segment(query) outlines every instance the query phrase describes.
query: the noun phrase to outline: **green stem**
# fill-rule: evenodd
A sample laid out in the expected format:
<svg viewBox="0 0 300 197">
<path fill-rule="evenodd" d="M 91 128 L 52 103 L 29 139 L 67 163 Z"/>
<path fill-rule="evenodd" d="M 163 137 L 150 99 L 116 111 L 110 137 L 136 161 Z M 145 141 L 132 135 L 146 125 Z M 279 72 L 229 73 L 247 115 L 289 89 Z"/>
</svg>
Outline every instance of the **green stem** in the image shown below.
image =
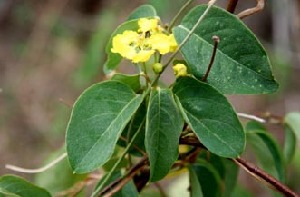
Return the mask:
<svg viewBox="0 0 300 197">
<path fill-rule="evenodd" d="M 145 74 L 146 75 L 147 75 L 147 71 L 146 64 L 144 61 L 142 64 L 142 70 Z"/>
<path fill-rule="evenodd" d="M 208 13 L 208 12 L 213 5 L 217 0 L 211 0 L 208 2 L 208 6 L 202 15 L 201 15 L 196 23 L 189 32 L 187 36 L 185 38 L 180 44 L 177 49 L 171 56 L 166 64 L 165 63 L 163 67 L 161 72 L 162 74 L 167 67 L 173 60 L 177 54 L 178 54 L 180 50 L 186 43 L 190 38 L 196 29 L 203 20 L 204 18 Z M 159 76 L 158 74 L 152 83 L 151 86 L 156 86 L 161 75 L 160 73 Z"/>
<path fill-rule="evenodd" d="M 119 164 L 120 164 L 122 160 L 133 144 L 134 140 L 136 139 L 138 135 L 141 131 L 143 129 L 140 129 L 141 127 L 139 129 L 133 136 L 132 139 L 128 145 L 126 147 L 123 153 L 119 158 L 112 168 L 111 168 L 110 172 L 106 175 L 103 181 L 96 190 L 92 193 L 92 197 L 96 196 L 98 192 L 99 193 L 102 190 L 104 186 L 111 177 L 114 172 Z M 143 124 L 145 121 L 145 117 L 144 119 L 141 124 Z"/>
<path fill-rule="evenodd" d="M 172 20 L 168 28 L 168 32 L 171 33 L 171 30 L 175 24 L 181 16 L 186 10 L 188 7 L 193 1 L 194 0 L 188 0 L 180 9 L 173 19 Z"/>
</svg>

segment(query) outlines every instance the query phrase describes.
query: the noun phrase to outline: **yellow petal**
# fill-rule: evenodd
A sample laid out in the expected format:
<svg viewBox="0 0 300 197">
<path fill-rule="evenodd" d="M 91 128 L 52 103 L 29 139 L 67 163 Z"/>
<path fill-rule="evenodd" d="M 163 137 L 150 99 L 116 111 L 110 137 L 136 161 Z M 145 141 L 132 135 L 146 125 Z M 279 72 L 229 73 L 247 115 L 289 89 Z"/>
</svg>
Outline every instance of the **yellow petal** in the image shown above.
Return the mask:
<svg viewBox="0 0 300 197">
<path fill-rule="evenodd" d="M 118 53 L 122 56 L 128 59 L 132 59 L 133 57 L 136 53 L 135 48 L 139 38 L 139 34 L 137 32 L 125 30 L 122 34 L 118 34 L 112 38 L 112 47 L 111 52 L 114 53 Z"/>
<path fill-rule="evenodd" d="M 150 32 L 153 31 L 157 31 L 158 29 L 158 23 L 159 21 L 156 17 L 155 19 L 141 18 L 140 20 L 139 18 L 138 24 L 140 28 L 139 27 L 139 32 L 143 32 L 144 33 L 150 31 Z"/>
<path fill-rule="evenodd" d="M 152 49 L 158 50 L 161 55 L 162 53 L 162 55 L 170 52 L 170 44 L 168 35 L 164 34 L 156 34 L 152 35 L 149 39 L 150 44 L 151 42 Z"/>
<path fill-rule="evenodd" d="M 177 50 L 178 46 L 178 45 L 173 34 L 171 34 L 167 37 L 169 37 L 170 51 L 171 52 L 175 52 Z"/>
<path fill-rule="evenodd" d="M 136 53 L 132 59 L 132 62 L 135 63 L 143 62 L 147 62 L 154 53 L 156 51 L 152 50 L 143 50 L 139 51 L 137 54 Z"/>
</svg>

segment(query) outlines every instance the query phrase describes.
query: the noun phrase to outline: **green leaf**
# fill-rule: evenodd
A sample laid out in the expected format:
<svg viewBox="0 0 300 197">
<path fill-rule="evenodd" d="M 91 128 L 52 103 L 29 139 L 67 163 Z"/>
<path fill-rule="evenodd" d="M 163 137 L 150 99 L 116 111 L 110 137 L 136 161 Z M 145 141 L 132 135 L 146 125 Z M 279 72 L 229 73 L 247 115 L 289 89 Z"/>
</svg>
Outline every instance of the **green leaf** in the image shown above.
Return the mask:
<svg viewBox="0 0 300 197">
<path fill-rule="evenodd" d="M 300 112 L 291 112 L 293 113 L 288 113 L 285 117 L 285 124 L 286 122 L 295 133 L 299 141 L 300 139 Z"/>
<path fill-rule="evenodd" d="M 268 133 L 266 132 L 266 128 L 262 126 L 263 125 L 259 123 L 254 121 L 249 121 L 251 122 L 248 122 L 246 127 L 247 133 L 247 139 L 249 139 L 249 143 L 253 146 L 256 151 L 258 159 L 262 161 L 262 165 L 264 165 L 266 169 L 264 170 L 268 170 L 269 166 L 267 166 L 267 165 L 271 165 L 271 166 L 275 165 L 276 173 L 277 171 L 277 176 L 276 176 L 280 181 L 284 182 L 285 178 L 285 170 L 284 166 L 283 153 L 280 151 L 279 144 L 275 139 L 275 138 Z M 265 162 L 266 160 L 267 154 L 266 150 L 271 154 L 272 160 L 272 162 Z M 259 139 L 262 141 L 265 146 L 266 147 L 259 145 Z M 255 135 L 259 138 L 250 138 L 251 135 Z M 265 165 L 265 164 L 263 163 L 268 163 Z"/>
<path fill-rule="evenodd" d="M 227 157 L 234 158 L 238 156 L 243 152 L 245 144 L 245 134 L 236 114 L 226 98 L 211 86 L 189 77 L 185 77 L 178 79 L 174 86 L 173 91 L 178 98 L 178 102 L 185 120 L 197 136 L 200 142 L 204 144 L 211 152 L 223 157 Z"/>
<path fill-rule="evenodd" d="M 120 146 L 125 147 L 127 146 L 128 142 L 131 142 L 132 138 L 133 137 L 135 133 L 139 132 L 138 136 L 136 138 L 133 143 L 133 145 L 129 150 L 128 152 L 136 156 L 144 156 L 134 147 L 139 147 L 142 151 L 146 152 L 144 143 L 145 141 L 145 126 L 147 109 L 146 102 L 143 102 L 140 106 L 139 108 L 132 118 L 130 122 L 126 127 L 122 133 L 122 136 L 127 139 L 127 142 L 124 142 L 124 140 L 119 139 L 118 143 Z"/>
<path fill-rule="evenodd" d="M 119 54 L 113 53 L 111 52 L 112 44 L 112 39 L 115 35 L 120 34 L 121 34 L 126 30 L 128 30 L 137 31 L 139 27 L 138 26 L 138 19 L 136 19 L 134 20 L 128 21 L 124 23 L 117 27 L 117 29 L 113 32 L 109 41 L 107 45 L 105 50 L 108 56 L 107 59 L 106 63 L 104 65 L 103 70 L 104 68 L 104 73 L 108 74 L 109 73 L 113 70 L 116 69 L 120 62 L 121 62 L 122 58 Z"/>
<path fill-rule="evenodd" d="M 107 55 L 107 59 L 104 65 L 103 66 L 103 71 L 105 74 L 109 74 L 110 73 L 115 69 L 117 68 L 117 67 L 120 63 L 122 59 L 122 56 L 118 54 L 110 52 L 107 52 L 108 56 Z"/>
<path fill-rule="evenodd" d="M 102 169 L 106 172 L 112 171 L 111 170 L 116 163 L 119 159 L 119 157 L 111 157 L 102 167 Z M 116 170 L 121 170 L 121 169 L 126 167 L 128 166 L 128 162 L 126 158 L 124 158 L 120 161 L 121 162 L 117 164 Z"/>
<path fill-rule="evenodd" d="M 158 89 L 160 88 L 151 90 L 149 105 L 147 113 L 146 122 L 146 131 L 145 144 L 146 150 L 149 156 L 150 166 L 150 181 L 154 182 L 159 180 L 163 178 L 169 171 L 174 162 L 178 159 L 178 155 L 179 137 L 183 127 L 183 120 L 178 109 L 174 100 L 172 92 L 168 89 Z"/>
<path fill-rule="evenodd" d="M 189 174 L 190 190 L 190 197 L 203 197 L 203 195 L 200 184 L 198 180 L 198 179 L 197 175 L 193 169 L 194 168 L 189 167 L 188 170 L 189 170 Z"/>
<path fill-rule="evenodd" d="M 222 187 L 221 180 L 218 174 L 218 173 L 212 165 L 205 161 L 199 160 L 197 164 L 193 164 L 192 167 L 196 174 L 202 190 L 203 196 L 208 197 L 217 197 L 222 196 L 222 190 L 221 192 Z"/>
<path fill-rule="evenodd" d="M 218 173 L 221 179 L 224 179 L 225 175 L 225 167 L 222 161 L 223 158 L 208 151 L 201 151 L 201 152 L 198 156 L 201 160 L 205 160 L 206 161 L 212 165 L 213 165 L 216 170 Z"/>
<path fill-rule="evenodd" d="M 139 194 L 133 181 L 132 180 L 126 184 L 120 191 L 115 194 L 114 193 L 114 197 L 138 197 L 139 195 Z"/>
<path fill-rule="evenodd" d="M 81 174 L 81 175 L 73 173 L 67 158 L 65 158 L 54 166 L 46 171 L 36 174 L 35 179 L 35 184 L 48 190 L 53 195 L 58 192 L 64 191 L 70 188 L 75 184 L 80 181 L 81 181 L 87 177 L 87 174 Z M 63 148 L 57 152 L 53 153 L 45 162 L 45 163 L 49 163 L 60 156 L 61 154 L 65 152 L 65 148 Z"/>
<path fill-rule="evenodd" d="M 127 85 L 132 88 L 135 92 L 138 92 L 140 89 L 141 88 L 140 83 L 140 75 L 138 74 L 133 75 L 129 75 L 118 73 L 112 76 L 111 80 L 118 81 L 119 81 Z"/>
<path fill-rule="evenodd" d="M 128 21 L 141 18 L 149 17 L 153 17 L 157 16 L 157 14 L 155 8 L 151 5 L 141 5 L 141 6 L 135 9 L 129 16 L 127 20 Z"/>
<path fill-rule="evenodd" d="M 232 161 L 225 158 L 220 157 L 207 151 L 201 151 L 201 152 L 198 157 L 210 163 L 215 169 L 218 173 L 221 179 L 223 187 L 222 188 L 222 192 L 224 197 L 230 197 L 233 191 L 236 186 L 238 173 L 238 166 Z"/>
<path fill-rule="evenodd" d="M 50 193 L 48 192 L 44 189 L 37 186 L 36 186 L 20 177 L 15 176 L 11 175 L 7 175 L 0 177 L 0 194 L 3 194 L 9 196 L 28 197 L 34 197 L 32 196 L 39 197 L 51 197 Z"/>
<path fill-rule="evenodd" d="M 285 131 L 284 144 L 284 149 L 285 164 L 287 164 L 291 162 L 295 154 L 296 148 L 296 137 L 295 133 L 288 124 L 285 124 L 284 127 Z"/>
<path fill-rule="evenodd" d="M 238 169 L 239 169 L 237 165 L 230 160 L 222 158 L 223 165 L 225 166 L 225 177 L 223 178 L 224 184 L 224 197 L 231 197 L 234 190 L 237 184 L 238 174 Z"/>
<path fill-rule="evenodd" d="M 274 92 L 278 89 L 278 85 L 274 79 L 270 67 L 270 62 L 264 49 L 257 39 L 253 34 L 237 17 L 218 7 L 212 7 L 208 13 L 192 35 L 187 43 L 182 47 L 181 52 L 187 62 L 189 70 L 198 78 L 202 78 L 206 71 L 213 51 L 213 45 L 212 36 L 217 35 L 220 39 L 220 41 L 214 62 L 208 78 L 208 83 L 215 87 L 223 93 L 230 94 L 249 94 L 270 93 Z M 189 14 L 185 16 L 181 24 L 172 30 L 178 43 L 181 43 L 206 9 L 207 5 L 202 5 L 194 8 Z"/>
<path fill-rule="evenodd" d="M 102 83 L 96 84 L 85 90 L 83 94 L 79 97 L 74 106 L 67 130 L 66 143 L 69 160 L 74 172 L 79 173 L 89 172 L 94 170 L 105 163 L 110 157 L 114 149 L 118 139 L 123 130 L 144 99 L 144 95 L 136 95 L 131 88 L 124 84 L 116 81 L 107 81 Z"/>
<path fill-rule="evenodd" d="M 114 181 L 120 177 L 121 177 L 121 173 L 120 171 L 116 171 L 115 173 L 114 171 L 110 177 L 107 182 L 104 183 L 103 187 L 106 187 L 107 186 Z M 98 191 L 100 186 L 102 185 L 104 180 L 105 180 L 108 175 L 109 174 L 105 174 L 96 185 L 94 189 L 94 191 Z"/>
</svg>

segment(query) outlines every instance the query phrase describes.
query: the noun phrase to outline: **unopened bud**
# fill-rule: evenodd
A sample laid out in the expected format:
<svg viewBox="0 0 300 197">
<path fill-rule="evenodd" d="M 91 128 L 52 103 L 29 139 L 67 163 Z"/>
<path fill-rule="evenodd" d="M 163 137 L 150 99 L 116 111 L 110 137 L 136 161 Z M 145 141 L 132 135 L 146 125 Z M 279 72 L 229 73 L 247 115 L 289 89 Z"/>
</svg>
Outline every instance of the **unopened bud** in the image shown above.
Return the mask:
<svg viewBox="0 0 300 197">
<path fill-rule="evenodd" d="M 187 67 L 183 64 L 177 64 L 173 66 L 173 70 L 176 77 L 180 77 L 187 76 Z"/>
<path fill-rule="evenodd" d="M 154 73 L 159 74 L 162 72 L 163 66 L 161 63 L 156 63 L 152 65 L 152 70 L 153 68 Z"/>
</svg>

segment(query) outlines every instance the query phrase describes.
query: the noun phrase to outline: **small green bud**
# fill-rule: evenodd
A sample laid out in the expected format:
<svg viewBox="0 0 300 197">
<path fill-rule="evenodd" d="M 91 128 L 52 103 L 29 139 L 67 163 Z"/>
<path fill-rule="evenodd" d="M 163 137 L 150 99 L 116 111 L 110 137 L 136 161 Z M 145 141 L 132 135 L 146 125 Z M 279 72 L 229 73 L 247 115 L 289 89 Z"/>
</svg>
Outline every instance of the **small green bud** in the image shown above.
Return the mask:
<svg viewBox="0 0 300 197">
<path fill-rule="evenodd" d="M 152 65 L 152 70 L 153 68 L 154 73 L 159 74 L 162 72 L 163 66 L 161 63 L 156 63 Z"/>
</svg>

